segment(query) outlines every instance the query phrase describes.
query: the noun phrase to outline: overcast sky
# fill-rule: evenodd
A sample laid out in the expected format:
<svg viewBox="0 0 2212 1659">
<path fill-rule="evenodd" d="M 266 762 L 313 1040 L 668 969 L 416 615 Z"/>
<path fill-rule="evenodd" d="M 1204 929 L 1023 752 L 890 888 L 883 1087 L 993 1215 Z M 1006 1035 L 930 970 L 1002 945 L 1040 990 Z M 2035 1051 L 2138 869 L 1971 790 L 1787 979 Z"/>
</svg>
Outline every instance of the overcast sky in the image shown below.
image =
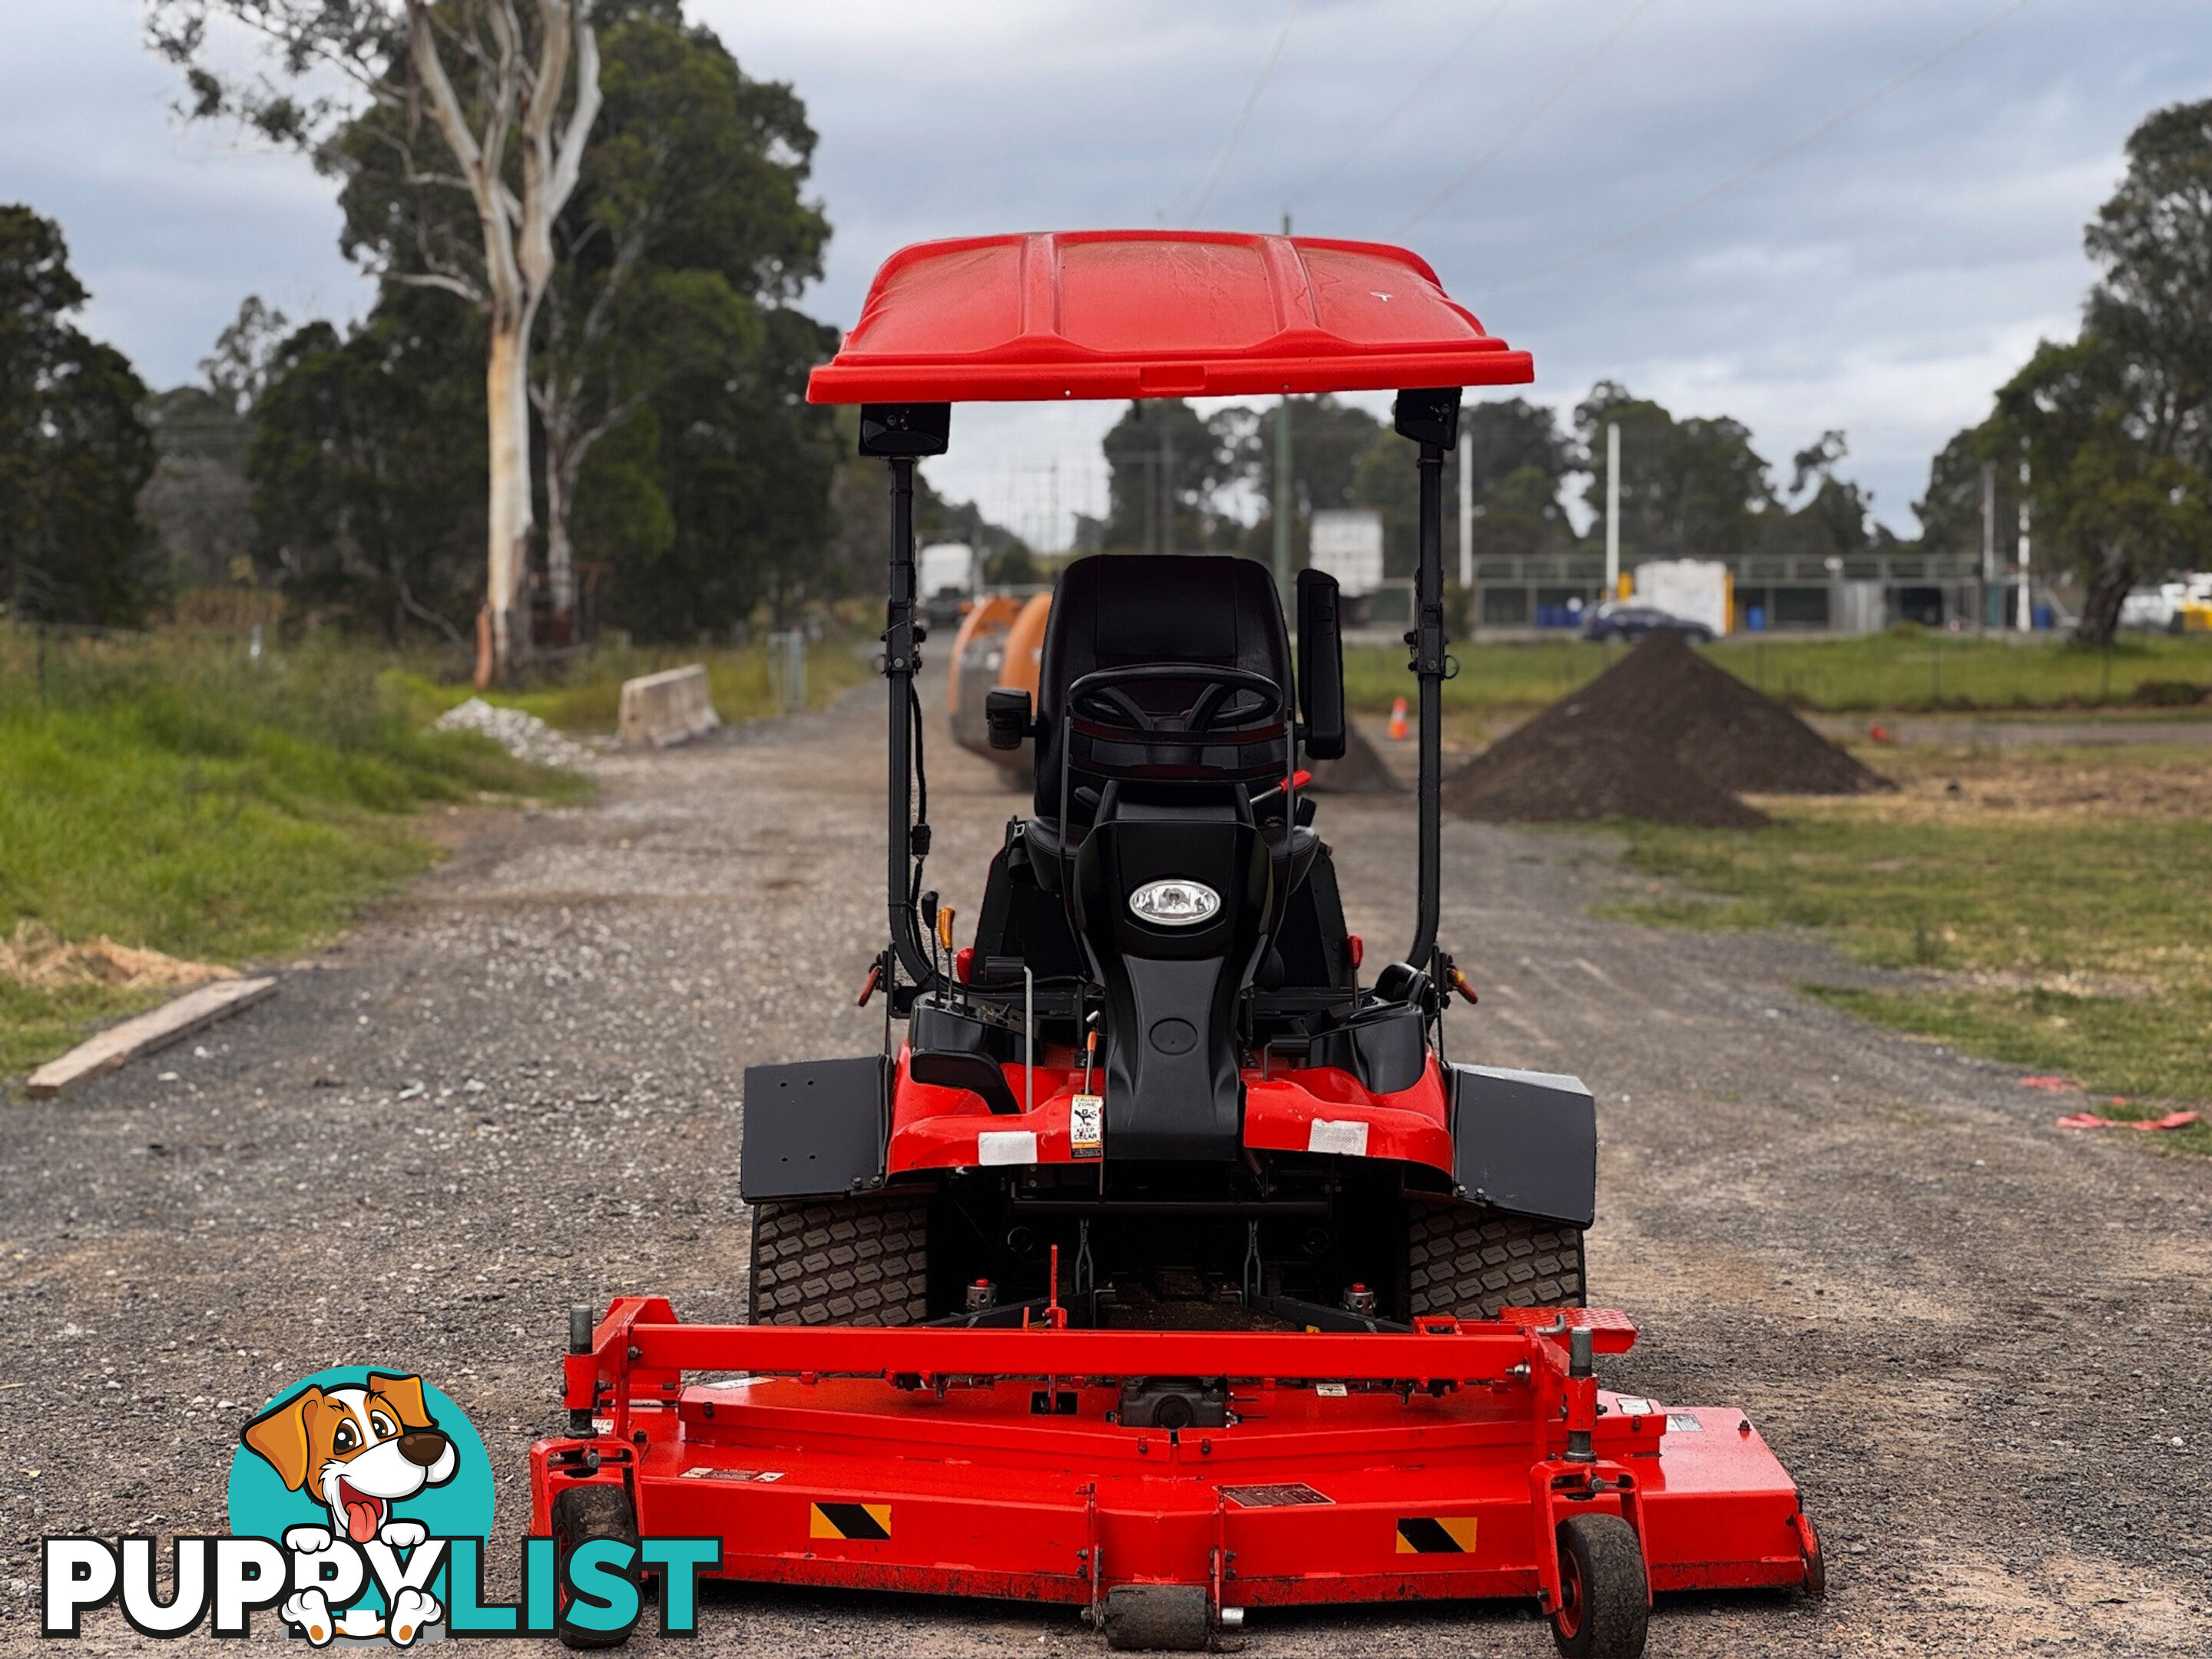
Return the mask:
<svg viewBox="0 0 2212 1659">
<path fill-rule="evenodd" d="M 1601 377 L 1687 413 L 1738 416 L 1786 483 L 1790 455 L 1828 428 L 1842 428 L 1881 518 L 1907 534 L 1932 450 L 1972 420 L 2039 336 L 2069 332 L 2089 276 L 2080 228 L 2118 176 L 2126 133 L 2157 106 L 2212 94 L 2212 5 L 2200 0 L 1324 0 L 807 1 L 689 0 L 754 75 L 792 81 L 821 135 L 815 181 L 835 228 L 827 276 L 808 303 L 824 319 L 849 324 L 877 264 L 905 241 L 985 231 L 1163 224 L 1270 230 L 1287 208 L 1299 233 L 1399 240 L 1423 253 L 1491 330 L 1536 353 L 1538 396 L 1567 410 Z M 125 349 L 157 386 L 187 379 L 244 295 L 257 292 L 295 317 L 357 315 L 367 292 L 337 253 L 331 185 L 299 160 L 173 119 L 173 74 L 142 48 L 137 0 L 0 0 L 0 199 L 21 199 L 61 221 L 93 299 L 86 326 Z M 933 478 L 1033 535 L 1102 491 L 1096 439 L 1119 406 L 963 408 Z M 1994 18 L 1986 31 L 1802 149 L 1790 148 Z"/>
</svg>

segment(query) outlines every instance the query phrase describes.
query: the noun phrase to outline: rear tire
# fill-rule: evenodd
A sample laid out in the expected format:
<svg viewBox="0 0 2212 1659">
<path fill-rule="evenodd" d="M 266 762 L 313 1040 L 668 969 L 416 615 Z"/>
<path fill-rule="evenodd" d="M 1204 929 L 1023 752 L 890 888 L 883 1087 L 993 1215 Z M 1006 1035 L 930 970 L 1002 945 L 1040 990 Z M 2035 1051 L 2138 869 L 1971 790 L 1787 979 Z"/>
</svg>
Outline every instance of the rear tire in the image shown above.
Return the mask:
<svg viewBox="0 0 2212 1659">
<path fill-rule="evenodd" d="M 1504 1307 L 1579 1307 L 1585 1304 L 1586 1284 L 1583 1230 L 1563 1224 L 1507 1214 L 1481 1205 L 1409 1205 L 1407 1225 L 1408 1316 L 1449 1316 L 1466 1320 L 1492 1320 Z"/>
<path fill-rule="evenodd" d="M 749 1318 L 757 1324 L 889 1326 L 915 1324 L 927 1317 L 929 1195 L 924 1192 L 765 1202 L 754 1206 Z"/>
<path fill-rule="evenodd" d="M 1559 1528 L 1561 1605 L 1551 1619 L 1556 1645 L 1566 1659 L 1640 1659 L 1645 1650 L 1650 1605 L 1645 1565 L 1636 1531 L 1619 1516 L 1601 1513 L 1573 1516 Z"/>
</svg>

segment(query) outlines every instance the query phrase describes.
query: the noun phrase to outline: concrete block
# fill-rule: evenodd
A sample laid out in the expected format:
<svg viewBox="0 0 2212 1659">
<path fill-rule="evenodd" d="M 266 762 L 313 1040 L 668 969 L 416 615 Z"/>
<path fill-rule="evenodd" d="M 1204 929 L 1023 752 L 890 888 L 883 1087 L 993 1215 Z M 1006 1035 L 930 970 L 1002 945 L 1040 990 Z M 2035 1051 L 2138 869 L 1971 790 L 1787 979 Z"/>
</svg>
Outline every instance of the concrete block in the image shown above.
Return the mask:
<svg viewBox="0 0 2212 1659">
<path fill-rule="evenodd" d="M 704 665 L 692 665 L 626 681 L 622 688 L 618 726 L 620 740 L 625 746 L 664 748 L 690 740 L 718 727 L 721 723 L 712 704 L 708 676 Z"/>
</svg>

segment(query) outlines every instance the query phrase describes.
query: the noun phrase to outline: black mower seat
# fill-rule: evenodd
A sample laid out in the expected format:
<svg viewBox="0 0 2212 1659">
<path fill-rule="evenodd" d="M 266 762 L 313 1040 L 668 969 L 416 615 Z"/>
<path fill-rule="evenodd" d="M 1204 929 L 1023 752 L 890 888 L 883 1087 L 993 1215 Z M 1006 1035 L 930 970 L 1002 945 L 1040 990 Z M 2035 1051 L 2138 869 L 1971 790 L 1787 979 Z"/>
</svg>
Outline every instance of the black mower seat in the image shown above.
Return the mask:
<svg viewBox="0 0 2212 1659">
<path fill-rule="evenodd" d="M 1035 816 L 1027 831 L 1040 885 L 1057 892 L 1062 860 L 1086 835 L 1111 779 L 1121 777 L 1265 789 L 1288 769 L 1292 744 L 1290 709 L 1294 689 L 1290 641 L 1271 572 L 1255 561 L 1225 556 L 1101 555 L 1081 559 L 1065 568 L 1057 584 L 1042 649 L 1036 747 Z M 1280 690 L 1284 704 L 1279 718 L 1240 718 L 1234 702 L 1216 729 L 1194 736 L 1168 731 L 1148 744 L 1126 732 L 1103 736 L 1079 715 L 1066 784 L 1068 826 L 1061 825 L 1063 719 L 1073 688 L 1091 674 L 1118 669 L 1171 670 L 1176 665 L 1255 674 Z M 1319 845 L 1315 831 L 1263 806 L 1254 815 L 1275 860 L 1278 898 L 1304 881 Z M 1180 679 L 1170 673 L 1121 688 L 1131 702 L 1171 726 L 1207 690 L 1201 679 Z M 1256 706 L 1261 696 L 1244 692 L 1237 702 Z"/>
<path fill-rule="evenodd" d="M 1230 710 L 1212 730 L 1198 734 L 1161 733 L 1156 744 L 1105 739 L 1078 730 L 1067 781 L 1067 815 L 1079 830 L 1090 822 L 1109 776 L 1177 777 L 1206 782 L 1264 782 L 1289 768 L 1291 740 L 1288 702 L 1293 686 L 1290 642 L 1271 572 L 1257 562 L 1229 556 L 1107 556 L 1079 559 L 1063 570 L 1056 586 L 1043 645 L 1036 714 L 1035 810 L 1051 829 L 1061 817 L 1063 730 L 1072 686 L 1100 671 L 1188 665 L 1196 669 L 1243 671 L 1279 687 L 1285 703 L 1279 719 L 1255 721 Z M 1170 724 L 1207 689 L 1201 679 L 1179 681 L 1171 677 L 1120 687 L 1118 696 Z M 1239 704 L 1257 703 L 1255 694 L 1243 693 Z"/>
</svg>

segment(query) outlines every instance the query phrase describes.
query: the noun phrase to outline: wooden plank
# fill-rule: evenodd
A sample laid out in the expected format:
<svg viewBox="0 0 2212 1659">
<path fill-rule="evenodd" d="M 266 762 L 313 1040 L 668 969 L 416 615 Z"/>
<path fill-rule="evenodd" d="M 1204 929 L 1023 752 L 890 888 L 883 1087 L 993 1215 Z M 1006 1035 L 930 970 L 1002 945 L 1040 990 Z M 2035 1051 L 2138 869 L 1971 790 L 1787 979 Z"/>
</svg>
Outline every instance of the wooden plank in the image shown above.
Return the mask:
<svg viewBox="0 0 2212 1659">
<path fill-rule="evenodd" d="M 27 1085 L 29 1095 L 40 1098 L 54 1097 L 90 1078 L 118 1067 L 133 1058 L 155 1051 L 219 1021 L 275 994 L 278 981 L 269 977 L 215 981 L 197 988 L 155 1009 L 127 1020 L 98 1034 L 33 1073 Z"/>
</svg>

